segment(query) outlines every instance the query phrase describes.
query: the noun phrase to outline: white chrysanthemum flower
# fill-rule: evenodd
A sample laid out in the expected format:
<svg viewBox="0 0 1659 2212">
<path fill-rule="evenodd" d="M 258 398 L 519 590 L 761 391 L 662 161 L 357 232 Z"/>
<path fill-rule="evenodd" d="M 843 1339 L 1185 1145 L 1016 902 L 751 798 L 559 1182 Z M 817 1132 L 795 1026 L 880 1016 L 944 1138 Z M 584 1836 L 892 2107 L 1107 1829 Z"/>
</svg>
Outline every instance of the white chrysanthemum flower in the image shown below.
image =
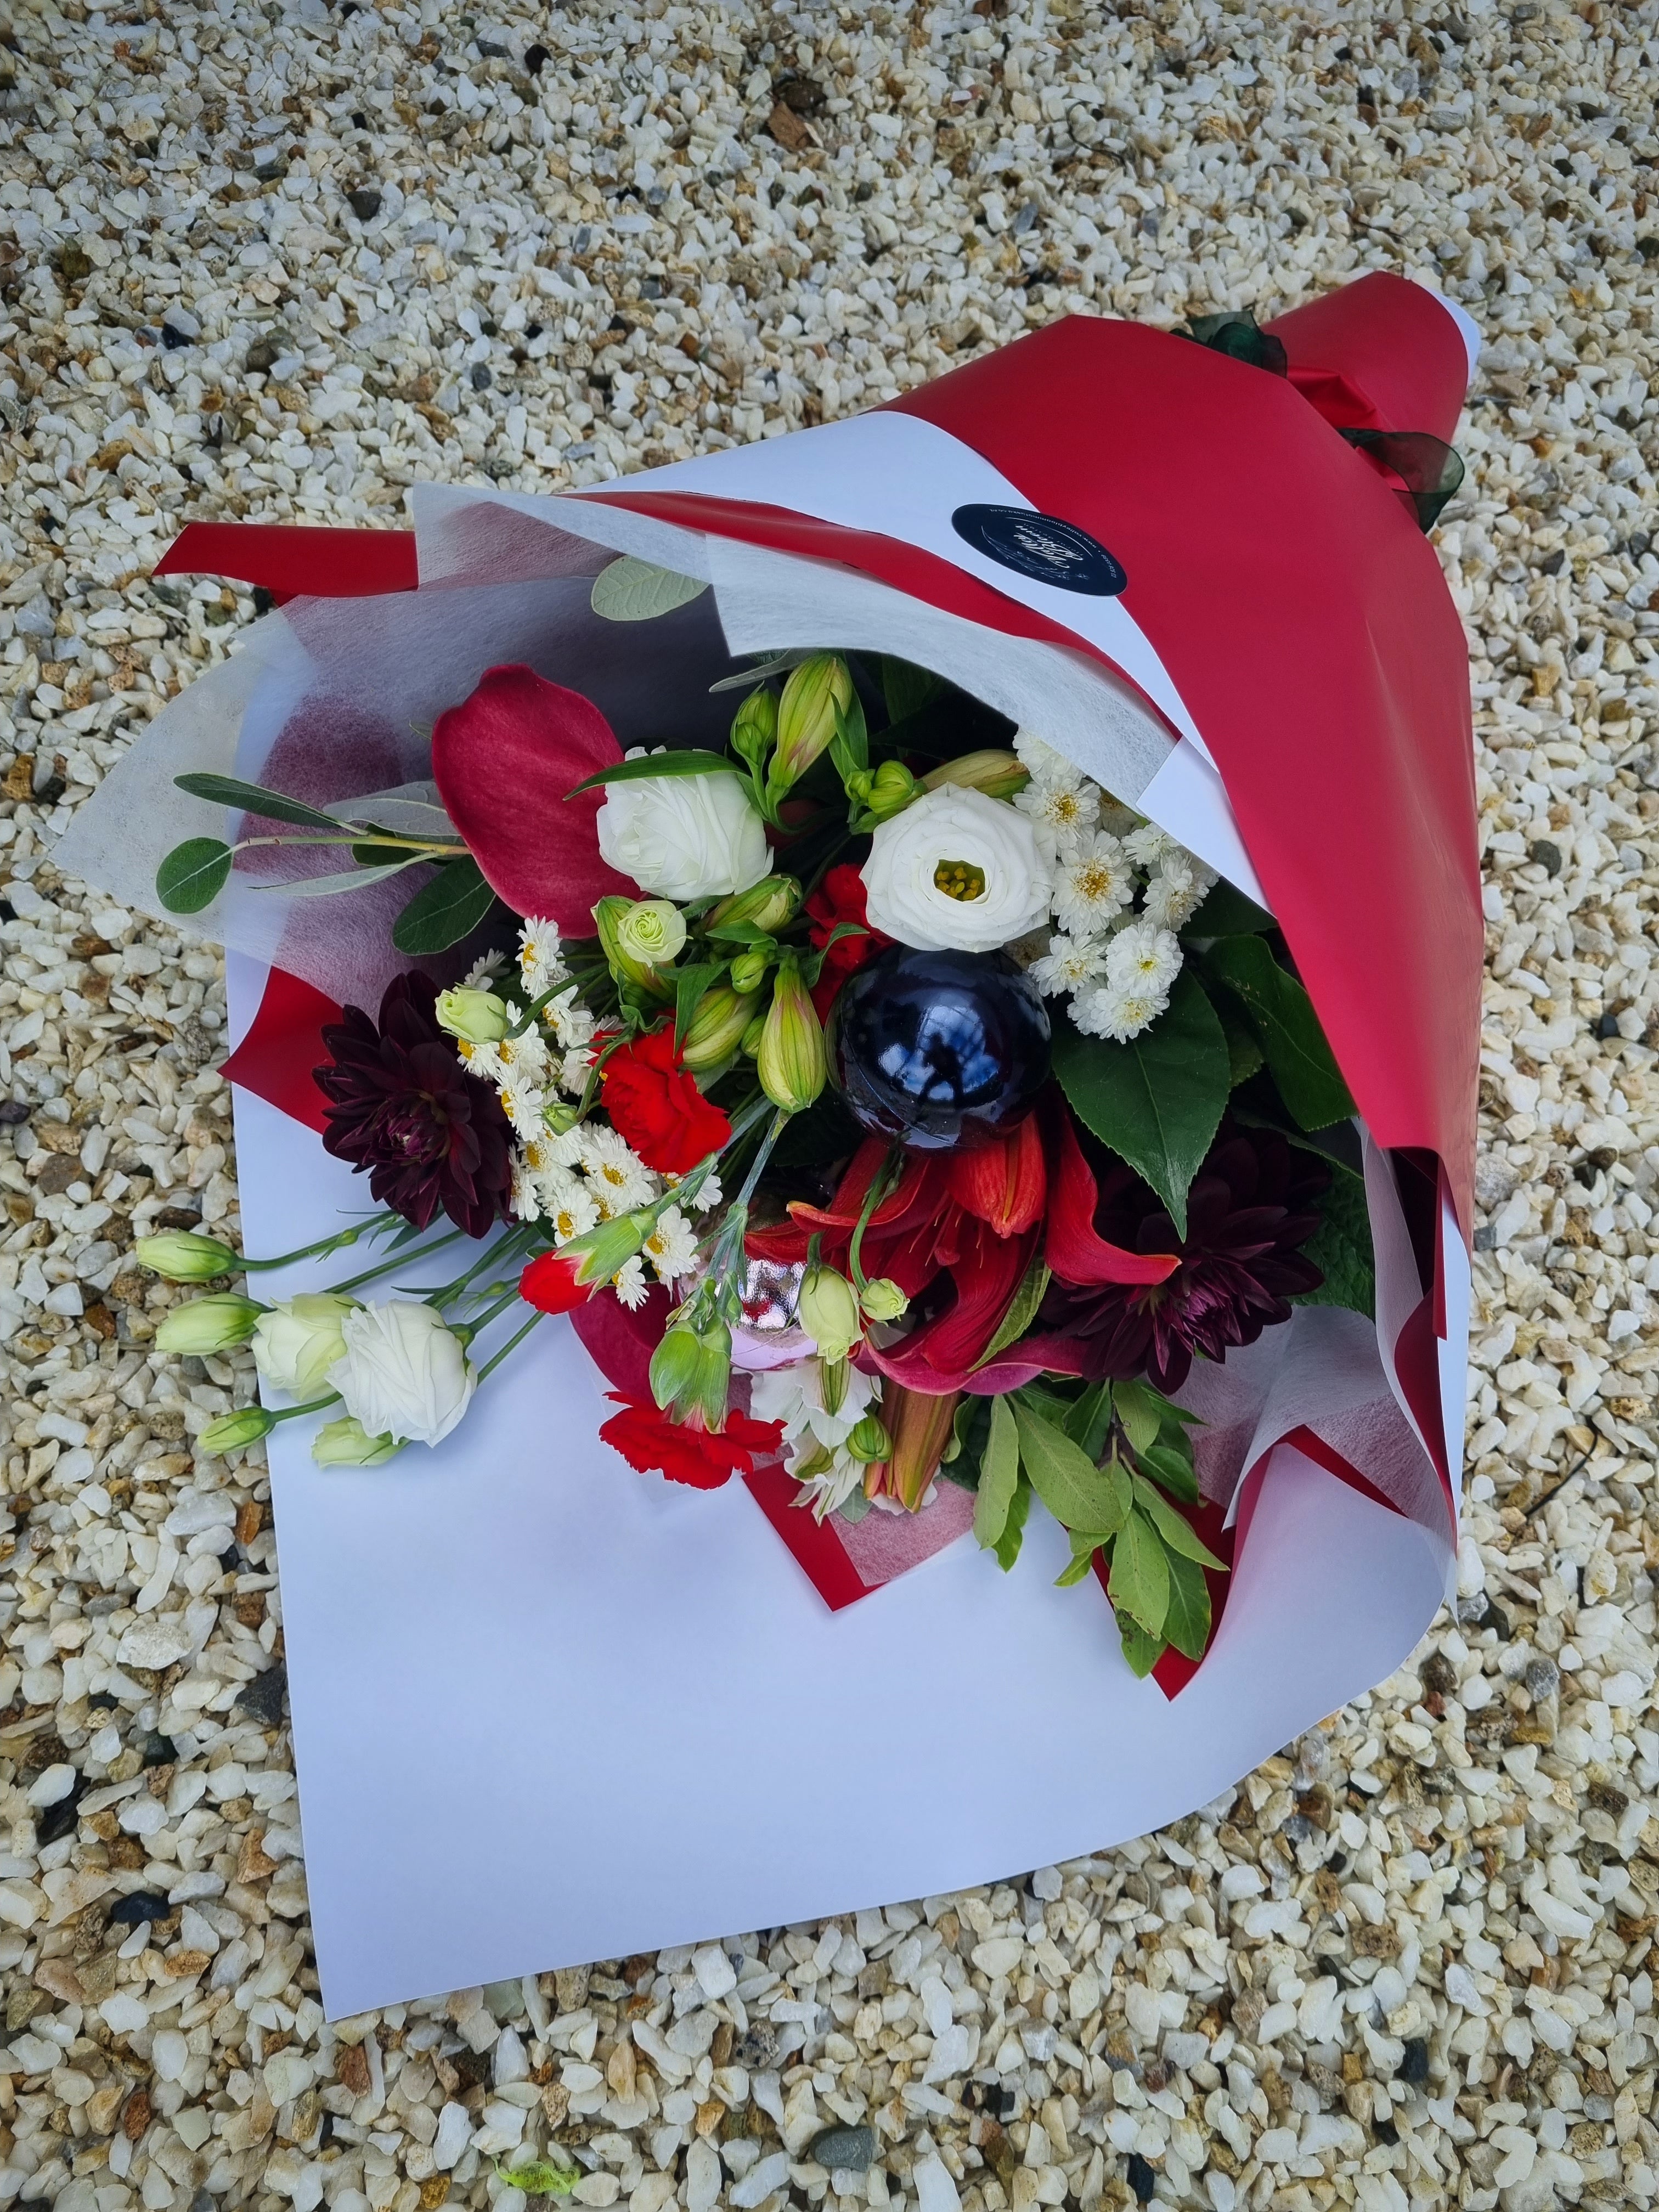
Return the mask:
<svg viewBox="0 0 1659 2212">
<path fill-rule="evenodd" d="M 1013 805 L 1027 815 L 1047 855 L 1063 863 L 1078 852 L 1094 828 L 1098 816 L 1099 793 L 1097 787 L 1074 774 L 1064 781 L 1047 775 L 1036 776 L 1029 786 L 1013 796 Z"/>
<path fill-rule="evenodd" d="M 462 1037 L 453 1039 L 455 1050 L 470 1073 L 498 1086 L 504 1077 L 507 1064 L 502 1056 L 499 1042 L 479 1042 Z"/>
<path fill-rule="evenodd" d="M 562 957 L 561 939 L 556 925 L 550 920 L 532 917 L 526 920 L 519 933 L 519 964 L 524 986 L 532 998 L 538 997 L 566 975 L 567 970 Z"/>
<path fill-rule="evenodd" d="M 556 1244 L 562 1244 L 598 1225 L 600 1212 L 586 1186 L 567 1170 L 553 1169 L 537 1176 L 541 1211 L 551 1230 Z"/>
<path fill-rule="evenodd" d="M 671 1205 L 664 1209 L 651 1236 L 646 1239 L 643 1250 L 661 1282 L 670 1284 L 694 1271 L 697 1255 L 697 1237 L 690 1222 L 678 1206 Z"/>
<path fill-rule="evenodd" d="M 1143 909 L 1146 918 L 1163 929 L 1177 930 L 1193 917 L 1217 879 L 1215 872 L 1190 854 L 1182 853 L 1166 855 L 1158 871 L 1149 879 Z"/>
<path fill-rule="evenodd" d="M 524 1223 L 539 1219 L 543 1211 L 542 1198 L 537 1175 L 526 1154 L 520 1153 L 514 1158 L 512 1173 L 511 1206 L 515 1218 Z"/>
<path fill-rule="evenodd" d="M 1069 781 L 1075 786 L 1082 781 L 1082 773 L 1066 757 L 1034 732 L 1023 727 L 1017 732 L 1012 744 L 1018 759 L 1033 778 L 1060 784 Z"/>
<path fill-rule="evenodd" d="M 1097 832 L 1079 845 L 1072 859 L 1063 860 L 1056 873 L 1054 908 L 1062 930 L 1075 936 L 1105 931 L 1133 901 L 1138 880 L 1122 842 L 1108 833 Z"/>
<path fill-rule="evenodd" d="M 562 993 L 544 1010 L 543 1019 L 552 1030 L 560 1047 L 566 1051 L 586 1047 L 591 1042 L 596 1025 L 595 1015 L 578 1000 L 576 985 Z"/>
<path fill-rule="evenodd" d="M 704 1214 L 723 1203 L 723 1193 L 718 1170 L 711 1170 L 694 1196 L 688 1201 L 693 1212 Z"/>
<path fill-rule="evenodd" d="M 564 1132 L 556 1132 L 544 1124 L 526 1147 L 526 1154 L 538 1174 L 557 1170 L 572 1170 L 580 1166 L 586 1130 L 580 1125 Z"/>
<path fill-rule="evenodd" d="M 1182 854 L 1184 849 L 1164 831 L 1151 822 L 1144 822 L 1125 837 L 1124 843 L 1130 858 L 1144 869 L 1160 868 L 1166 855 Z"/>
<path fill-rule="evenodd" d="M 501 1066 L 521 1080 L 545 1086 L 551 1072 L 550 1055 L 544 1040 L 532 1028 L 521 1035 L 503 1036 L 495 1047 Z"/>
<path fill-rule="evenodd" d="M 1126 1042 L 1140 1033 L 1168 1007 L 1167 994 L 1153 994 L 1131 988 L 1127 989 L 1107 983 L 1080 994 L 1072 1002 L 1072 1018 L 1081 1033 Z"/>
<path fill-rule="evenodd" d="M 593 1126 L 585 1129 L 580 1157 L 589 1189 L 605 1219 L 630 1212 L 657 1195 L 657 1179 L 632 1151 L 618 1132 L 607 1127 Z"/>
<path fill-rule="evenodd" d="M 497 951 L 486 953 L 476 961 L 462 979 L 459 988 L 466 990 L 482 988 L 492 980 L 503 964 L 505 955 Z"/>
<path fill-rule="evenodd" d="M 532 1141 L 545 1129 L 542 1116 L 546 1097 L 541 1087 L 528 1076 L 510 1066 L 503 1071 L 499 1085 L 501 1103 L 515 1133 L 523 1140 Z"/>
<path fill-rule="evenodd" d="M 1105 946 L 1098 939 L 1075 939 L 1060 933 L 1051 939 L 1048 951 L 1031 964 L 1027 972 L 1035 986 L 1047 996 L 1058 996 L 1084 989 L 1102 978 L 1105 967 Z"/>
<path fill-rule="evenodd" d="M 844 1370 L 844 1393 L 834 1413 L 824 1406 L 823 1363 L 815 1357 L 755 1374 L 751 1389 L 751 1409 L 757 1419 L 782 1421 L 787 1443 L 807 1437 L 832 1449 L 842 1444 L 880 1395 L 878 1380 L 849 1365 Z"/>
<path fill-rule="evenodd" d="M 1135 921 L 1118 933 L 1109 943 L 1106 952 L 1106 975 L 1109 984 L 1119 989 L 1153 997 L 1166 996 L 1182 965 L 1182 945 L 1173 933 L 1146 921 Z"/>
<path fill-rule="evenodd" d="M 1132 832 L 1143 826 L 1144 817 L 1105 791 L 1102 793 L 1099 813 L 1099 827 L 1111 835 L 1126 839 Z"/>
<path fill-rule="evenodd" d="M 635 1310 L 644 1304 L 649 1294 L 650 1285 L 640 1259 L 636 1255 L 626 1261 L 612 1279 L 612 1286 L 620 1302 L 630 1310 Z"/>
</svg>

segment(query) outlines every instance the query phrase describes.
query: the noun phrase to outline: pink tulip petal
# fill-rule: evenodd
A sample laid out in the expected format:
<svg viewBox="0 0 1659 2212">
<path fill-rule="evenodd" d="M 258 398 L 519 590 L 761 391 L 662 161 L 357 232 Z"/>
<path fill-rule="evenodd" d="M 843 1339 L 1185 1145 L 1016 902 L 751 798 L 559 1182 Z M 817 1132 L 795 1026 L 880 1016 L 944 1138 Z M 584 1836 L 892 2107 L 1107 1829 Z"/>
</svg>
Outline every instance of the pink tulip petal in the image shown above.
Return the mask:
<svg viewBox="0 0 1659 2212">
<path fill-rule="evenodd" d="M 592 935 L 593 906 L 602 896 L 638 896 L 637 886 L 607 866 L 599 855 L 596 823 L 602 788 L 568 800 L 566 793 L 586 778 L 623 760 L 622 750 L 607 721 L 592 702 L 516 664 L 487 670 L 470 698 L 440 716 L 432 736 L 432 770 L 444 805 L 489 883 L 515 913 L 551 920 L 564 935 Z"/>
</svg>

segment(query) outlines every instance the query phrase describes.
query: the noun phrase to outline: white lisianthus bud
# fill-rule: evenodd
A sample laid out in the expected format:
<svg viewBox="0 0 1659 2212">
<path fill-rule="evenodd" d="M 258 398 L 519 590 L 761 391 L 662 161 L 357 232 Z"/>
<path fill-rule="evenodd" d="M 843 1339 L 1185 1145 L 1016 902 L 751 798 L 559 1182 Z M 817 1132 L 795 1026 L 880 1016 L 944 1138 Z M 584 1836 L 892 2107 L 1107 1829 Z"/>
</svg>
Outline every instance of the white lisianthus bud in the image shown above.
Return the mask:
<svg viewBox="0 0 1659 2212">
<path fill-rule="evenodd" d="M 997 949 L 1048 921 L 1052 897 L 1052 876 L 1028 818 L 1012 805 L 977 790 L 947 787 L 926 793 L 874 831 L 871 853 L 862 872 L 870 927 L 913 948 L 985 951 Z"/>
<path fill-rule="evenodd" d="M 256 1302 L 229 1293 L 201 1297 L 168 1311 L 156 1329 L 155 1342 L 158 1350 L 168 1354 L 205 1356 L 244 1344 L 252 1337 L 263 1310 Z"/>
<path fill-rule="evenodd" d="M 653 897 L 684 902 L 732 894 L 747 889 L 769 874 L 774 857 L 744 781 L 735 773 L 653 776 L 610 785 L 596 820 L 602 858 Z"/>
<path fill-rule="evenodd" d="M 356 1419 L 346 1418 L 329 1422 L 320 1428 L 313 1443 L 313 1459 L 319 1466 L 373 1467 L 384 1463 L 403 1448 L 399 1442 L 389 1434 L 369 1435 Z"/>
<path fill-rule="evenodd" d="M 474 1043 L 495 1043 L 506 1036 L 512 1022 L 512 1009 L 499 995 L 483 989 L 459 988 L 440 994 L 434 1010 L 440 1027 L 451 1035 Z"/>
<path fill-rule="evenodd" d="M 845 1360 L 861 1338 L 862 1326 L 858 1297 L 850 1283 L 835 1269 L 820 1265 L 807 1269 L 798 1297 L 797 1318 L 816 1345 L 821 1360 L 831 1364 Z"/>
<path fill-rule="evenodd" d="M 260 1376 L 268 1384 L 304 1401 L 324 1389 L 330 1369 L 346 1350 L 342 1323 L 356 1302 L 333 1293 L 302 1294 L 274 1307 L 262 1316 L 252 1339 L 252 1350 Z"/>
<path fill-rule="evenodd" d="M 340 1395 L 347 1412 L 369 1436 L 437 1444 L 456 1427 L 466 1409 L 477 1380 L 460 1341 L 430 1305 L 395 1300 L 384 1305 L 359 1307 L 343 1317 L 344 1354 L 330 1370 L 326 1380 Z"/>
<path fill-rule="evenodd" d="M 137 1239 L 133 1252 L 140 1265 L 167 1279 L 182 1282 L 207 1280 L 237 1268 L 241 1264 L 234 1251 L 216 1240 L 191 1232 L 173 1231 Z"/>
<path fill-rule="evenodd" d="M 652 968 L 672 963 L 685 944 L 687 933 L 685 921 L 678 908 L 667 899 L 655 899 L 635 903 L 620 916 L 616 927 L 617 947 L 629 957 Z"/>
<path fill-rule="evenodd" d="M 275 1426 L 275 1417 L 259 1407 L 248 1407 L 222 1416 L 209 1423 L 196 1439 L 198 1449 L 212 1455 L 222 1455 L 246 1448 L 261 1438 Z"/>
<path fill-rule="evenodd" d="M 908 1308 L 908 1297 L 890 1277 L 868 1279 L 859 1297 L 865 1316 L 872 1322 L 883 1322 L 893 1321 L 902 1316 Z"/>
</svg>

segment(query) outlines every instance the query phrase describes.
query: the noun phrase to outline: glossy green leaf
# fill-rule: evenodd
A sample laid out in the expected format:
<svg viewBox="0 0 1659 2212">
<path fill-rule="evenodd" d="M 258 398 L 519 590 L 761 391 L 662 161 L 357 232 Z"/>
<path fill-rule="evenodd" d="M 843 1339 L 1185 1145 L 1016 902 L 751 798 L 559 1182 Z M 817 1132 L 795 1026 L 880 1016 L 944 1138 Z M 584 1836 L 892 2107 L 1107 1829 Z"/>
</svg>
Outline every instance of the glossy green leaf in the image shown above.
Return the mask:
<svg viewBox="0 0 1659 2212">
<path fill-rule="evenodd" d="M 1121 1620 L 1127 1613 L 1152 1637 L 1161 1633 L 1169 1603 L 1170 1579 L 1166 1552 L 1155 1527 L 1138 1510 L 1130 1512 L 1116 1534 L 1109 1580 L 1109 1596 Z"/>
<path fill-rule="evenodd" d="M 1067 1565 L 1055 1579 L 1054 1588 L 1067 1588 L 1078 1585 L 1088 1577 L 1091 1571 L 1095 1547 L 1089 1547 L 1080 1549 L 1074 1548 L 1073 1556 Z"/>
<path fill-rule="evenodd" d="M 1273 917 L 1224 878 L 1218 878 L 1186 924 L 1182 933 L 1188 939 L 1199 941 L 1249 933 L 1267 933 L 1276 927 Z"/>
<path fill-rule="evenodd" d="M 590 597 L 592 612 L 608 620 L 629 623 L 652 620 L 692 601 L 710 588 L 706 581 L 665 568 L 630 556 L 625 556 L 608 564 L 594 580 Z"/>
<path fill-rule="evenodd" d="M 982 1548 L 993 1548 L 1001 1540 L 1018 1483 L 1020 1458 L 1018 1434 L 1015 1418 L 1006 1397 L 997 1396 L 991 1402 L 988 1437 L 981 1460 L 973 1524 L 975 1539 Z"/>
<path fill-rule="evenodd" d="M 1063 1424 L 1066 1434 L 1080 1447 L 1091 1461 L 1097 1464 L 1109 1432 L 1113 1416 L 1113 1384 L 1104 1380 L 1085 1389 L 1068 1411 Z"/>
<path fill-rule="evenodd" d="M 1207 1645 L 1212 1623 L 1212 1603 L 1202 1566 L 1182 1554 L 1165 1555 L 1170 1581 L 1169 1601 L 1161 1632 L 1165 1640 L 1188 1658 L 1200 1660 Z"/>
<path fill-rule="evenodd" d="M 1005 1316 L 975 1367 L 982 1368 L 1024 1335 L 1035 1318 L 1050 1280 L 1050 1271 L 1040 1256 L 1034 1257 L 1015 1292 Z"/>
<path fill-rule="evenodd" d="M 421 889 L 402 910 L 391 931 L 395 949 L 413 956 L 440 952 L 461 941 L 483 922 L 495 900 L 495 893 L 471 857 L 443 865 L 433 879 Z"/>
<path fill-rule="evenodd" d="M 1236 994 L 1249 1015 L 1286 1108 L 1304 1129 L 1318 1129 L 1352 1115 L 1357 1111 L 1304 987 L 1276 961 L 1262 937 L 1246 934 L 1218 939 L 1203 955 L 1207 969 Z"/>
<path fill-rule="evenodd" d="M 1375 1261 L 1368 1209 L 1362 1180 L 1342 1168 L 1334 1168 L 1331 1185 L 1319 1202 L 1322 1218 L 1319 1229 L 1302 1249 L 1304 1255 L 1322 1269 L 1325 1280 L 1316 1290 L 1296 1295 L 1292 1303 L 1342 1306 L 1374 1319 L 1376 1302 Z"/>
<path fill-rule="evenodd" d="M 895 724 L 918 712 L 937 697 L 945 688 L 942 679 L 931 672 L 891 655 L 882 655 L 880 664 L 882 690 L 890 722 Z"/>
<path fill-rule="evenodd" d="M 1164 1540 L 1166 1548 L 1213 1571 L 1226 1571 L 1224 1564 L 1206 1547 L 1188 1522 L 1152 1484 L 1138 1475 L 1133 1479 L 1135 1507 L 1151 1521 Z"/>
<path fill-rule="evenodd" d="M 340 819 L 296 799 L 234 778 L 206 772 L 191 772 L 173 778 L 177 787 L 202 799 L 270 819 L 340 834 L 345 826 Z"/>
<path fill-rule="evenodd" d="M 726 972 L 723 963 L 703 963 L 691 964 L 673 971 L 672 979 L 675 988 L 675 1012 L 674 1039 L 677 1051 L 700 1003 L 715 981 Z"/>
<path fill-rule="evenodd" d="M 1115 1409 L 1133 1448 L 1139 1453 L 1144 1453 L 1157 1443 L 1163 1419 L 1162 1401 L 1150 1387 L 1136 1379 L 1119 1382 L 1115 1392 Z"/>
<path fill-rule="evenodd" d="M 1172 1437 L 1167 1427 L 1161 1434 L 1159 1441 L 1138 1455 L 1142 1470 L 1161 1486 L 1164 1490 L 1183 1503 L 1195 1503 L 1199 1494 L 1190 1442 L 1178 1432 Z"/>
<path fill-rule="evenodd" d="M 204 910 L 217 896 L 229 877 L 233 857 L 231 848 L 221 840 L 204 837 L 187 840 L 173 848 L 164 858 L 157 870 L 155 880 L 157 895 L 163 906 L 173 913 L 191 914 Z"/>
<path fill-rule="evenodd" d="M 1036 1414 L 1017 1395 L 1013 1401 L 1024 1470 L 1048 1510 L 1062 1526 L 1111 1535 L 1121 1525 L 1129 1501 L 1128 1484 L 1123 1470 L 1114 1463 L 1104 1468 L 1096 1467 L 1063 1430 Z"/>
<path fill-rule="evenodd" d="M 720 774 L 742 775 L 741 768 L 728 756 L 696 750 L 671 750 L 646 755 L 613 765 L 583 780 L 565 794 L 569 799 L 590 789 L 628 781 Z"/>
<path fill-rule="evenodd" d="M 1165 1647 L 1163 1636 L 1149 1636 L 1128 1614 L 1121 1614 L 1118 1619 L 1121 1644 L 1125 1658 L 1136 1677 L 1144 1679 L 1150 1674 Z"/>
<path fill-rule="evenodd" d="M 1020 1551 L 1033 1493 L 1032 1486 L 1022 1474 L 1011 1501 L 1002 1532 L 993 1548 L 1000 1565 L 1005 1572 L 1012 1569 Z"/>
<path fill-rule="evenodd" d="M 1230 1060 L 1220 1022 L 1196 976 L 1186 968 L 1176 980 L 1168 1011 L 1129 1044 L 1083 1036 L 1068 1020 L 1055 1024 L 1053 1066 L 1072 1109 L 1091 1131 L 1146 1179 L 1164 1201 L 1180 1237 L 1186 1235 L 1186 1194 L 1218 1129 L 1231 1092 Z"/>
</svg>

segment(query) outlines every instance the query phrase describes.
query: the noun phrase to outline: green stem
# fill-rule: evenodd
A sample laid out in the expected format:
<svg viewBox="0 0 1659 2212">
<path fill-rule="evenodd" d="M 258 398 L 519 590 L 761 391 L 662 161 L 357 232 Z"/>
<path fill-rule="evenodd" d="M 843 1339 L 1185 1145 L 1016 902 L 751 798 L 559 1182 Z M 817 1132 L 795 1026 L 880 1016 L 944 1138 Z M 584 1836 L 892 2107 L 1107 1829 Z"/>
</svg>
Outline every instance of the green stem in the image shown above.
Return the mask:
<svg viewBox="0 0 1659 2212">
<path fill-rule="evenodd" d="M 519 1286 L 515 1283 L 505 1288 L 505 1294 L 469 1323 L 453 1325 L 452 1333 L 469 1345 L 497 1317 L 520 1300 Z"/>
<path fill-rule="evenodd" d="M 849 1268 L 854 1285 L 861 1294 L 867 1285 L 861 1267 L 861 1247 L 865 1231 L 874 1215 L 902 1175 L 903 1149 L 895 1143 L 867 1190 L 849 1245 Z"/>
<path fill-rule="evenodd" d="M 329 1286 L 333 1295 L 342 1295 L 387 1273 L 408 1261 L 425 1259 L 460 1238 L 465 1232 L 455 1228 L 429 1244 L 416 1251 L 404 1250 L 392 1254 L 376 1265 L 343 1283 Z"/>
<path fill-rule="evenodd" d="M 250 1272 L 279 1268 L 308 1258 L 324 1255 L 356 1243 L 364 1234 L 373 1235 L 381 1224 L 398 1218 L 388 1212 L 284 1255 L 262 1259 L 242 1257 L 238 1264 L 242 1271 Z"/>
<path fill-rule="evenodd" d="M 471 1267 L 452 1283 L 434 1290 L 416 1291 L 426 1302 L 440 1310 L 462 1295 L 478 1274 L 517 1251 L 527 1250 L 536 1232 L 527 1224 L 513 1230 L 482 1253 Z"/>
<path fill-rule="evenodd" d="M 340 1402 L 340 1393 L 331 1392 L 326 1395 L 309 1402 L 278 1410 L 271 1417 L 274 1422 L 280 1422 L 320 1411 L 331 1405 Z"/>
<path fill-rule="evenodd" d="M 477 1370 L 477 1382 L 481 1385 L 540 1322 L 547 1317 L 542 1311 L 535 1311 L 506 1343 L 493 1354 Z"/>
</svg>

